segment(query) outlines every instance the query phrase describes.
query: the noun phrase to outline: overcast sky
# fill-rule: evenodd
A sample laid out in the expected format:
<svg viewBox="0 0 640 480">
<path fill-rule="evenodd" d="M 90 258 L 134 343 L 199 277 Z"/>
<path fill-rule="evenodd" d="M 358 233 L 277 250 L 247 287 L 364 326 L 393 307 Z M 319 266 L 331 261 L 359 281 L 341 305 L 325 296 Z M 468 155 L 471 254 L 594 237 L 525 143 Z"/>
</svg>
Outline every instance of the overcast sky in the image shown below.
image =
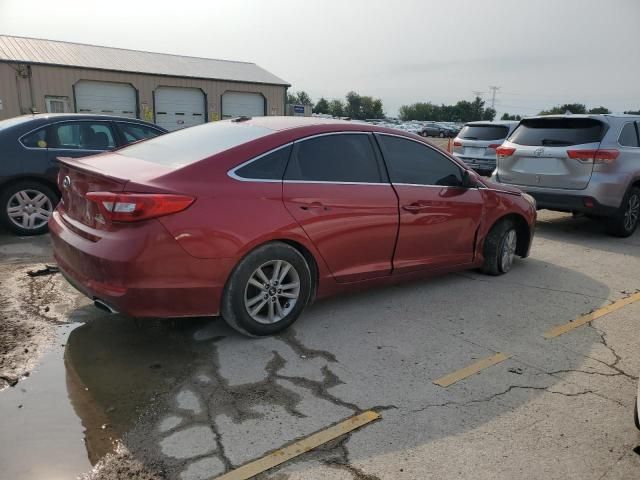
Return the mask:
<svg viewBox="0 0 640 480">
<path fill-rule="evenodd" d="M 581 102 L 591 106 L 605 105 L 614 111 L 640 108 L 640 0 L 213 0 L 206 1 L 110 0 L 0 0 L 0 33 L 204 57 L 252 61 L 291 83 L 293 91 L 303 89 L 313 97 L 342 98 L 348 90 L 382 98 L 387 114 L 395 115 L 400 105 L 421 101 L 449 103 L 473 98 L 473 91 L 482 91 L 490 103 L 489 85 L 501 86 L 495 101 L 498 112 L 533 114 L 546 107 L 565 102 Z"/>
</svg>

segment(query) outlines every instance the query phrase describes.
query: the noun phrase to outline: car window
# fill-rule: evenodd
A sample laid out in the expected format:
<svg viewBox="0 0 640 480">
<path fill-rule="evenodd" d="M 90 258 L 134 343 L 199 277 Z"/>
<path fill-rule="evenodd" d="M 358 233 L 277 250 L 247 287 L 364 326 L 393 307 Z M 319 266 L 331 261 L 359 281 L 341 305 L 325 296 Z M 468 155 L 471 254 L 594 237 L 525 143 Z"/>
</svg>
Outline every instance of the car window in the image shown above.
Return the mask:
<svg viewBox="0 0 640 480">
<path fill-rule="evenodd" d="M 605 132 L 605 123 L 592 118 L 575 118 L 565 117 L 536 118 L 523 120 L 507 140 L 520 145 L 533 146 L 568 146 L 591 143 L 597 143 L 601 141 Z"/>
<path fill-rule="evenodd" d="M 295 144 L 294 151 L 285 175 L 286 180 L 337 182 L 380 183 L 381 178 L 376 157 L 369 136 L 365 134 L 335 134 L 308 139 Z"/>
<path fill-rule="evenodd" d="M 241 122 L 228 120 L 208 123 L 179 130 L 166 134 L 160 135 L 146 141 L 127 146 L 119 150 L 119 154 L 144 160 L 150 162 L 166 165 L 183 166 L 208 158 L 221 152 L 268 135 L 273 133 L 273 130 Z"/>
<path fill-rule="evenodd" d="M 24 146 L 28 148 L 47 148 L 46 135 L 46 127 L 42 128 L 23 137 L 22 137 L 21 141 Z"/>
<path fill-rule="evenodd" d="M 509 127 L 500 125 L 465 125 L 458 135 L 458 138 L 472 140 L 502 140 L 509 134 Z"/>
<path fill-rule="evenodd" d="M 49 127 L 48 143 L 49 148 L 90 150 L 106 150 L 115 147 L 115 143 L 113 133 L 109 125 L 104 122 L 63 122 L 65 123 L 54 124 Z"/>
<path fill-rule="evenodd" d="M 398 183 L 428 185 L 457 186 L 462 184 L 461 168 L 452 161 L 432 148 L 414 141 L 397 137 L 385 135 L 378 135 L 392 183 Z"/>
<path fill-rule="evenodd" d="M 116 122 L 127 143 L 129 143 L 149 138 L 152 138 L 161 134 L 159 130 L 143 125 L 125 122 Z"/>
<path fill-rule="evenodd" d="M 633 122 L 630 122 L 625 124 L 620 134 L 618 141 L 622 146 L 636 147 L 640 146 L 638 140 L 638 138 L 635 126 Z"/>
<path fill-rule="evenodd" d="M 257 179 L 282 180 L 284 172 L 292 147 L 293 146 L 289 145 L 262 156 L 248 164 L 236 170 L 235 174 L 240 177 L 248 179 Z"/>
</svg>

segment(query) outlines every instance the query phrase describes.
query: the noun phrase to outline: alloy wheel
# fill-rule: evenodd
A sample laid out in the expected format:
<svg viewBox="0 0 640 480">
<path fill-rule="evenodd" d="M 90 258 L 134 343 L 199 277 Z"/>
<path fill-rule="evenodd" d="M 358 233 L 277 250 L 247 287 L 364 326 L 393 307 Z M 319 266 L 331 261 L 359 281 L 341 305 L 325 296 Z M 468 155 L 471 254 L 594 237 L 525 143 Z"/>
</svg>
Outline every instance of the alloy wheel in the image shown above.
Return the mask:
<svg viewBox="0 0 640 480">
<path fill-rule="evenodd" d="M 18 191 L 10 197 L 6 206 L 7 210 L 7 215 L 11 222 L 22 229 L 29 230 L 36 230 L 46 224 L 53 211 L 53 203 L 47 195 L 37 190 L 31 189 L 27 189 Z"/>
<path fill-rule="evenodd" d="M 624 214 L 624 228 L 629 232 L 633 230 L 637 224 L 640 213 L 640 197 L 636 194 L 634 194 L 629 197 L 627 208 Z"/>
<path fill-rule="evenodd" d="M 298 301 L 300 294 L 300 277 L 293 265 L 283 260 L 273 260 L 263 264 L 255 270 L 249 279 L 245 288 L 244 303 L 247 313 L 257 322 L 264 324 L 274 324 L 285 318 L 293 309 Z"/>
<path fill-rule="evenodd" d="M 500 264 L 502 272 L 506 273 L 510 270 L 513 263 L 514 258 L 517 245 L 517 235 L 515 230 L 511 228 L 506 234 L 502 246 L 502 251 L 500 255 Z"/>
</svg>

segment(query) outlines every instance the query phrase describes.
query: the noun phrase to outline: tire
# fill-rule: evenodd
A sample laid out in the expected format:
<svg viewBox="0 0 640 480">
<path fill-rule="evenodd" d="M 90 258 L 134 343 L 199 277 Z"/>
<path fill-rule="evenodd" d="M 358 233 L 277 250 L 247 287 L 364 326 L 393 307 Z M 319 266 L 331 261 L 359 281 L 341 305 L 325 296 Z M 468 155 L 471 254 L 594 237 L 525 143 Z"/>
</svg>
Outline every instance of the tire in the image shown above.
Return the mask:
<svg viewBox="0 0 640 480">
<path fill-rule="evenodd" d="M 7 228 L 16 234 L 24 236 L 44 234 L 48 231 L 48 219 L 59 200 L 59 195 L 50 187 L 38 181 L 24 180 L 7 185 L 0 195 L 0 218 Z"/>
<path fill-rule="evenodd" d="M 263 336 L 275 334 L 289 327 L 299 316 L 309 301 L 312 290 L 312 279 L 309 266 L 301 253 L 289 245 L 282 242 L 271 242 L 257 248 L 245 256 L 238 264 L 232 273 L 223 293 L 222 316 L 229 325 L 244 335 L 253 336 Z M 286 289 L 277 288 L 286 285 Z M 260 269 L 263 275 L 258 274 Z"/>
<path fill-rule="evenodd" d="M 631 236 L 635 231 L 638 226 L 640 214 L 640 187 L 631 187 L 624 197 L 620 208 L 616 214 L 606 219 L 607 231 L 610 235 L 623 238 Z"/>
<path fill-rule="evenodd" d="M 495 224 L 490 231 L 484 242 L 484 262 L 481 268 L 482 272 L 486 274 L 495 276 L 504 274 L 511 270 L 517 244 L 517 232 L 515 226 L 511 220 L 503 220 Z"/>
<path fill-rule="evenodd" d="M 445 133 L 442 131 L 440 131 L 438 135 L 440 137 L 438 138 L 443 138 L 445 137 Z"/>
</svg>

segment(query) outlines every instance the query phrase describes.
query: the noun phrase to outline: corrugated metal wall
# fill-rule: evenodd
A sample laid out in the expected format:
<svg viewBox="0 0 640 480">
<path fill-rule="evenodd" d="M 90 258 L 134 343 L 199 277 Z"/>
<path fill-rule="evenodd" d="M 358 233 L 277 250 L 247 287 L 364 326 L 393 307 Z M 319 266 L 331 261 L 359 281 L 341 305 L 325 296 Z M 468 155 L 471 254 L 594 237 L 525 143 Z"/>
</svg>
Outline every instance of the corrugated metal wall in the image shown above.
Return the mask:
<svg viewBox="0 0 640 480">
<path fill-rule="evenodd" d="M 57 96 L 68 97 L 72 111 L 75 111 L 73 92 L 73 85 L 82 80 L 118 82 L 131 84 L 138 91 L 138 117 L 145 120 L 145 112 L 153 112 L 153 91 L 160 86 L 168 86 L 200 88 L 206 96 L 209 119 L 221 117 L 221 96 L 226 91 L 235 91 L 261 93 L 266 99 L 266 115 L 284 115 L 284 105 L 285 87 L 281 86 L 173 77 L 165 77 L 152 75 L 50 66 L 32 65 L 32 85 L 35 107 L 38 112 L 46 112 L 45 96 Z M 0 98 L 3 103 L 3 108 L 0 112 L 0 120 L 22 114 L 18 103 L 18 98 L 15 66 L 0 62 Z M 29 93 L 22 87 L 22 107 L 26 109 L 30 106 Z M 28 86 L 26 78 L 19 80 Z"/>
</svg>

